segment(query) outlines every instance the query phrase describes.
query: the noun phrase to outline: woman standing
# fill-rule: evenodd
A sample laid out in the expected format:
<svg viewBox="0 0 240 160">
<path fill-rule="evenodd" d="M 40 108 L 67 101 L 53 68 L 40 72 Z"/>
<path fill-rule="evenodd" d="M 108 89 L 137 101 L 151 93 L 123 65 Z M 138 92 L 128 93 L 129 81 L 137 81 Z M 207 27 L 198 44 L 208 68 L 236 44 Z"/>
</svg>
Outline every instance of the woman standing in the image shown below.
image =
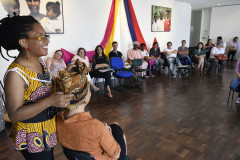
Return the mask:
<svg viewBox="0 0 240 160">
<path fill-rule="evenodd" d="M 86 55 L 86 50 L 83 48 L 79 48 L 77 52 L 77 55 L 74 56 L 71 61 L 74 62 L 78 59 L 78 60 L 83 62 L 87 65 L 88 69 L 88 72 L 92 71 L 91 70 L 91 68 L 89 64 L 89 60 L 87 56 Z M 92 78 L 90 77 L 89 73 L 86 75 L 89 82 L 94 91 L 99 91 L 99 88 L 95 86 L 92 82 Z"/>
<path fill-rule="evenodd" d="M 46 62 L 47 65 L 50 70 L 50 71 L 54 77 L 55 79 L 58 75 L 58 73 L 60 70 L 64 70 L 66 67 L 66 65 L 62 58 L 63 54 L 64 53 L 60 50 L 56 50 L 58 51 L 55 51 L 53 58 L 48 58 Z"/>
<path fill-rule="evenodd" d="M 12 126 L 11 136 L 15 143 L 15 149 L 20 150 L 26 160 L 53 160 L 53 148 L 56 144 L 56 135 L 55 108 L 54 106 L 63 108 L 68 106 L 73 96 L 69 94 L 67 95 L 61 92 L 56 92 L 56 88 L 54 80 L 49 72 L 45 63 L 40 57 L 48 54 L 49 37 L 37 20 L 30 16 L 16 16 L 11 18 L 9 17 L 5 18 L 0 21 L 0 46 L 7 50 L 12 50 L 17 49 L 20 53 L 9 67 L 5 75 L 5 86 L 4 86 L 6 101 L 6 108 L 13 125 Z"/>
<path fill-rule="evenodd" d="M 234 37 L 233 41 L 231 42 L 230 42 L 229 46 L 228 61 L 230 60 L 230 56 L 231 58 L 231 62 L 233 62 L 234 57 L 236 53 L 239 48 L 238 39 L 238 37 Z"/>
<path fill-rule="evenodd" d="M 111 91 L 110 87 L 111 85 L 111 71 L 109 71 L 101 72 L 102 69 L 110 68 L 109 63 L 107 56 L 104 53 L 103 49 L 101 45 L 98 45 L 95 49 L 95 57 L 94 55 L 92 62 L 93 60 L 92 68 L 93 66 L 93 76 L 99 78 L 97 77 L 106 79 L 105 80 L 105 89 L 107 93 L 108 97 L 112 98 L 113 97 Z"/>
<path fill-rule="evenodd" d="M 199 48 L 195 49 L 195 57 L 197 58 L 198 64 L 198 68 L 196 68 L 200 71 L 200 75 L 202 75 L 203 74 L 204 60 L 206 56 L 205 50 L 203 48 L 203 44 L 201 41 L 199 44 L 198 42 L 198 47 Z"/>
</svg>

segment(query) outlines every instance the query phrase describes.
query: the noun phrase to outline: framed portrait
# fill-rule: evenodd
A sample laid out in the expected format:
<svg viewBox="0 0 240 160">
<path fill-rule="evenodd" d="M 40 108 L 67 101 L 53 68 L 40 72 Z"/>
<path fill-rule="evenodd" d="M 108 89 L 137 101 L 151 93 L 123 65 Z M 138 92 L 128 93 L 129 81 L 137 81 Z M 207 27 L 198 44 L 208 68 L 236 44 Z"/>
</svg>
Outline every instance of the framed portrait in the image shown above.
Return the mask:
<svg viewBox="0 0 240 160">
<path fill-rule="evenodd" d="M 14 16 L 14 14 L 19 15 L 30 15 L 34 17 L 43 27 L 48 34 L 63 34 L 64 32 L 63 10 L 63 5 L 62 0 L 0 0 L 1 4 L 0 5 L 2 10 L 0 13 L 1 17 L 0 18 L 4 18 L 2 16 L 6 17 L 7 15 L 12 16 Z"/>
<path fill-rule="evenodd" d="M 151 31 L 154 32 L 170 32 L 171 30 L 171 17 L 172 9 L 170 8 L 158 6 L 154 6 L 153 4 L 152 8 L 152 12 L 151 27 Z"/>
</svg>

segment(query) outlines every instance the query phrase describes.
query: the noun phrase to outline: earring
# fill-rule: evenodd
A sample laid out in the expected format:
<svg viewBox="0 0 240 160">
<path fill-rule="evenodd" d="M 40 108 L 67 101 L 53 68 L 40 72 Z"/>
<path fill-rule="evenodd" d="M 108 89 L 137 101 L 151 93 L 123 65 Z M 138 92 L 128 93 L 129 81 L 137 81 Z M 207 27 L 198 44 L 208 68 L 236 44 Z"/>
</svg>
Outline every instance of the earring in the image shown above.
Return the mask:
<svg viewBox="0 0 240 160">
<path fill-rule="evenodd" d="M 27 47 L 25 47 L 25 49 L 27 56 L 27 61 L 28 59 L 28 52 L 29 48 Z"/>
</svg>

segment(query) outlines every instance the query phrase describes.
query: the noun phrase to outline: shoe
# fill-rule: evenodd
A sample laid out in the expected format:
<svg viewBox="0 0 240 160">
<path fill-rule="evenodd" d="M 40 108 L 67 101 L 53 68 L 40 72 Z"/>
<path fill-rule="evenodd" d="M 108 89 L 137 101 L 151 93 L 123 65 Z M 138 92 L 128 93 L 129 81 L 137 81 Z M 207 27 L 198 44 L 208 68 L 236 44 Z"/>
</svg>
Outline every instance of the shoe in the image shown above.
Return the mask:
<svg viewBox="0 0 240 160">
<path fill-rule="evenodd" d="M 176 79 L 176 78 L 175 74 L 173 77 L 172 75 L 172 79 Z"/>
<path fill-rule="evenodd" d="M 111 90 L 110 89 L 106 89 L 107 94 L 109 98 L 112 98 L 113 97 L 111 93 Z"/>
<path fill-rule="evenodd" d="M 93 89 L 95 93 L 96 92 L 100 90 L 98 87 L 94 87 Z"/>
<path fill-rule="evenodd" d="M 236 100 L 235 104 L 236 102 L 236 104 L 240 104 L 240 100 Z"/>
<path fill-rule="evenodd" d="M 203 71 L 201 71 L 200 74 L 201 77 L 203 75 Z"/>
</svg>

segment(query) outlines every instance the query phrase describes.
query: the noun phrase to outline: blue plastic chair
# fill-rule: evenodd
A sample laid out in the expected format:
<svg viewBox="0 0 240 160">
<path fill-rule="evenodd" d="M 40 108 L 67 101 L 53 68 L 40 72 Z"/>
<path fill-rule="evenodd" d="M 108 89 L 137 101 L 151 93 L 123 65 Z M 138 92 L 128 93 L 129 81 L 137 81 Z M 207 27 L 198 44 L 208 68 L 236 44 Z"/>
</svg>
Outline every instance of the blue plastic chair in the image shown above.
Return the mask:
<svg viewBox="0 0 240 160">
<path fill-rule="evenodd" d="M 120 88 L 122 88 L 121 78 L 122 79 L 127 79 L 133 76 L 133 73 L 129 71 L 122 71 L 123 67 L 124 69 L 124 64 L 122 59 L 119 57 L 113 57 L 113 59 L 112 57 L 110 61 L 111 67 L 111 68 L 115 70 L 114 74 L 112 75 L 119 80 Z M 115 79 L 114 82 L 115 84 Z"/>
</svg>

